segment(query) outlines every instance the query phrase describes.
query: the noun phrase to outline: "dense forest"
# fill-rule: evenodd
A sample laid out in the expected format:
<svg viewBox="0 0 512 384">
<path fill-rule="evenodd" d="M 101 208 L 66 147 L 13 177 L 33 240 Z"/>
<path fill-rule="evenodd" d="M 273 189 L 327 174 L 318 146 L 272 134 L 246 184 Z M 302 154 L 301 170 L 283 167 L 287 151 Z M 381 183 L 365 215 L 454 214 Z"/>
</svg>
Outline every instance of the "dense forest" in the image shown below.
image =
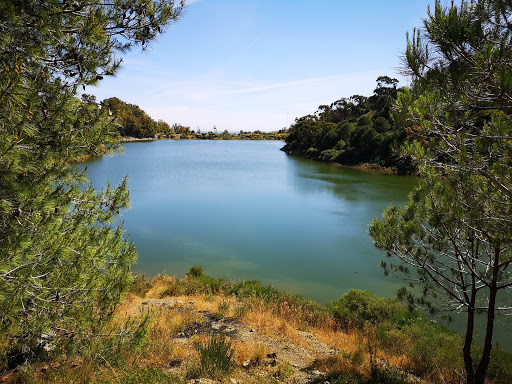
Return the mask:
<svg viewBox="0 0 512 384">
<path fill-rule="evenodd" d="M 313 115 L 309 115 L 298 118 L 290 128 L 283 151 L 317 160 L 337 162 L 348 165 L 354 165 L 368 163 L 393 169 L 402 173 L 409 173 L 414 170 L 414 166 L 409 158 L 398 155 L 393 149 L 399 147 L 406 138 L 406 131 L 394 124 L 391 110 L 400 89 L 397 88 L 398 80 L 386 76 L 382 76 L 377 79 L 377 86 L 372 96 L 368 97 L 356 95 L 338 100 L 329 105 L 321 105 Z"/>
</svg>

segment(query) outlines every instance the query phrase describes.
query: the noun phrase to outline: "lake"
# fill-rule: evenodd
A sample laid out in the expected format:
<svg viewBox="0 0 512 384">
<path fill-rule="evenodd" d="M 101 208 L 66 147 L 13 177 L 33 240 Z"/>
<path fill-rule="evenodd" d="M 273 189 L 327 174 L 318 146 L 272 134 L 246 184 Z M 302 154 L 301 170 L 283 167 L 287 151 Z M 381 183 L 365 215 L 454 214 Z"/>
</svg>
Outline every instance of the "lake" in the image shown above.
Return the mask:
<svg viewBox="0 0 512 384">
<path fill-rule="evenodd" d="M 77 167 L 85 168 L 96 189 L 105 187 L 107 180 L 116 185 L 128 174 L 132 209 L 122 213 L 124 228 L 135 243 L 139 256 L 135 271 L 152 275 L 163 272 L 182 277 L 192 265 L 202 265 L 208 275 L 233 279 L 252 279 L 323 302 L 334 301 L 351 288 L 368 289 L 381 296 L 393 296 L 400 282 L 384 275 L 378 263 L 386 254 L 375 248 L 367 232 L 370 221 L 381 214 L 391 202 L 401 206 L 418 180 L 412 177 L 376 174 L 290 156 L 279 150 L 285 143 L 277 141 L 163 141 L 125 143 L 125 154 L 94 159 Z"/>
</svg>

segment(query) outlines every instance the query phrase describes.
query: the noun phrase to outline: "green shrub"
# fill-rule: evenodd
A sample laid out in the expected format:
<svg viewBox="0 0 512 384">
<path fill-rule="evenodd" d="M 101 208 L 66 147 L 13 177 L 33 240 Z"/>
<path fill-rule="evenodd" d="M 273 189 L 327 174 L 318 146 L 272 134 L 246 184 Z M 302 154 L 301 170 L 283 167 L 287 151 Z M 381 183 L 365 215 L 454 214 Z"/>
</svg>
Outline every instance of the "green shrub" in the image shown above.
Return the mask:
<svg viewBox="0 0 512 384">
<path fill-rule="evenodd" d="M 339 155 L 342 151 L 334 149 L 329 149 L 321 152 L 320 158 L 323 160 L 330 161 L 334 161 Z"/>
<path fill-rule="evenodd" d="M 352 325 L 362 329 L 367 323 L 381 326 L 386 323 L 391 327 L 400 327 L 405 325 L 415 318 L 421 316 L 419 313 L 412 312 L 406 307 L 400 304 L 397 299 L 384 298 L 375 296 L 371 291 L 352 289 L 337 301 L 330 304 L 331 310 L 335 318 L 341 322 L 344 326 Z"/>
<path fill-rule="evenodd" d="M 202 267 L 194 266 L 189 271 L 185 279 L 180 279 L 175 282 L 170 284 L 168 288 L 161 294 L 162 297 L 169 296 L 192 295 L 198 295 L 200 294 L 209 295 L 222 293 L 228 289 L 229 284 L 225 279 L 221 278 L 219 279 L 213 278 L 204 274 Z"/>
<path fill-rule="evenodd" d="M 153 285 L 155 279 L 151 277 L 147 277 L 145 274 L 141 274 L 133 273 L 132 276 L 132 281 L 128 287 L 127 291 L 136 295 L 142 297 L 146 294 Z"/>
<path fill-rule="evenodd" d="M 180 384 L 185 382 L 177 377 L 165 374 L 161 369 L 155 368 L 147 368 L 143 369 L 130 370 L 124 373 L 118 379 L 119 384 L 137 384 L 141 383 L 154 384 Z M 110 379 L 104 383 L 108 383 L 112 380 Z"/>
<path fill-rule="evenodd" d="M 205 343 L 197 342 L 193 345 L 199 354 L 199 365 L 192 366 L 188 373 L 192 377 L 206 376 L 210 378 L 220 378 L 225 376 L 230 372 L 231 372 L 235 365 L 233 357 L 234 353 L 231 343 L 223 333 L 216 335 L 212 335 Z"/>
<path fill-rule="evenodd" d="M 204 270 L 202 266 L 199 266 L 195 265 L 190 268 L 188 274 L 187 272 L 187 276 L 192 277 L 197 277 L 204 276 Z"/>
<path fill-rule="evenodd" d="M 230 306 L 229 302 L 222 300 L 218 305 L 218 309 L 216 315 L 215 313 L 215 317 L 219 320 L 225 317 L 229 310 Z"/>
<path fill-rule="evenodd" d="M 255 297 L 263 299 L 266 302 L 276 301 L 277 297 L 281 295 L 281 294 L 278 290 L 271 286 L 263 286 L 259 281 L 251 280 L 243 281 L 232 286 L 228 293 L 234 294 L 237 298 L 242 299 L 244 298 Z"/>
<path fill-rule="evenodd" d="M 463 371 L 464 366 L 462 354 L 463 340 L 463 335 L 450 331 L 442 325 L 424 318 L 417 320 L 404 328 L 403 332 L 409 339 L 411 345 L 407 352 L 409 358 L 422 373 L 427 373 L 435 371 L 439 368 L 444 368 L 454 373 Z"/>
<path fill-rule="evenodd" d="M 512 383 L 512 354 L 502 349 L 500 345 L 492 350 L 490 364 L 488 370 L 488 378 L 495 384 L 503 384 Z"/>
</svg>

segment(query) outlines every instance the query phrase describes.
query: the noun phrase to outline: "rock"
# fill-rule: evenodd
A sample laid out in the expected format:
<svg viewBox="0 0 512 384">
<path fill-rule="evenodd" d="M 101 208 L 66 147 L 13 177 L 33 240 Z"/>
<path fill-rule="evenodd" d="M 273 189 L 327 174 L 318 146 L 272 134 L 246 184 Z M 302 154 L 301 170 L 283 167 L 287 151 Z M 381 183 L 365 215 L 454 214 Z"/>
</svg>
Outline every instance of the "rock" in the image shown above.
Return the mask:
<svg viewBox="0 0 512 384">
<path fill-rule="evenodd" d="M 242 365 L 245 369 L 246 368 L 250 366 L 251 365 L 251 361 L 250 359 L 245 361 L 242 363 Z"/>
<path fill-rule="evenodd" d="M 230 378 L 230 382 L 234 384 L 237 384 L 237 382 L 234 378 Z"/>
</svg>

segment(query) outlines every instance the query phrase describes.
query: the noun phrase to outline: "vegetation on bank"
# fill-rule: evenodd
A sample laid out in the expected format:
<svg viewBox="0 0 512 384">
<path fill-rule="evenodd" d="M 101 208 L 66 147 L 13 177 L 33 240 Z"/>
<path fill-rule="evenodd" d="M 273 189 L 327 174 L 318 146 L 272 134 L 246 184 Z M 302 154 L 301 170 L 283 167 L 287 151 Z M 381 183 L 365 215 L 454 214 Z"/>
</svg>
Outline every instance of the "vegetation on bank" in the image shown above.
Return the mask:
<svg viewBox="0 0 512 384">
<path fill-rule="evenodd" d="M 376 246 L 387 252 L 391 262 L 381 264 L 387 273 L 394 273 L 410 283 L 400 296 L 409 303 L 430 312 L 463 313 L 465 325 L 463 355 L 467 384 L 484 384 L 494 356 L 495 330 L 500 315 L 511 315 L 512 277 L 512 121 L 511 94 L 512 90 L 512 7 L 510 2 L 495 0 L 462 1 L 459 6 L 453 2 L 447 7 L 437 0 L 424 21 L 422 28 L 407 36 L 403 71 L 410 76 L 411 87 L 399 93 L 395 109 L 395 121 L 408 129 L 411 139 L 401 147 L 402 153 L 414 158 L 421 176 L 418 186 L 410 195 L 406 207 L 389 206 L 381 220 L 373 220 L 369 229 Z M 477 318 L 482 319 L 483 349 L 477 352 L 473 346 L 477 331 Z"/>
<path fill-rule="evenodd" d="M 400 173 L 414 173 L 415 167 L 410 158 L 399 155 L 394 150 L 404 143 L 407 138 L 406 130 L 394 122 L 392 114 L 392 107 L 396 101 L 399 90 L 397 86 L 398 80 L 386 76 L 382 76 L 377 79 L 377 87 L 371 97 L 356 95 L 338 100 L 329 105 L 321 105 L 315 114 L 297 118 L 295 122 L 290 128 L 283 151 L 316 160 L 335 162 L 345 165 L 373 164 L 374 167 L 384 167 Z"/>
<path fill-rule="evenodd" d="M 338 351 L 334 356 L 313 363 L 332 382 L 404 382 L 404 369 L 429 382 L 510 383 L 510 356 L 492 344 L 496 316 L 511 308 L 500 305 L 510 297 L 512 258 L 512 185 L 511 96 L 512 92 L 512 11 L 509 3 L 501 0 L 477 0 L 443 8 L 439 0 L 420 30 L 409 36 L 404 60 L 413 85 L 399 93 L 394 78 L 380 77 L 373 97 L 354 96 L 320 108 L 316 114 L 299 118 L 291 129 L 286 150 L 317 159 L 347 163 L 373 163 L 407 172 L 413 158 L 423 178 L 405 208 L 389 207 L 381 221 L 374 221 L 369 230 L 376 244 L 396 260 L 384 269 L 411 280 L 411 290 L 400 293 L 411 304 L 436 312 L 441 306 L 466 313 L 466 330 L 463 338 L 429 322 L 425 317 L 363 292 L 353 292 L 327 307 L 250 282 L 232 283 L 206 276 L 196 267 L 184 281 L 161 276 L 153 281 L 140 280 L 132 289 L 165 298 L 177 295 L 198 295 L 200 305 L 215 305 L 215 318 L 238 317 L 271 335 L 292 338 L 300 329 L 313 333 Z M 236 356 L 249 357 L 250 365 L 262 359 L 225 336 L 195 341 L 189 354 L 181 356 L 173 335 L 196 323 L 194 309 L 141 311 L 145 304 L 135 295 L 124 298 L 137 252 L 114 219 L 129 204 L 127 182 L 95 191 L 82 173 L 69 168 L 69 162 L 91 154 L 118 150 L 121 121 L 123 133 L 145 136 L 167 129 L 165 124 L 155 125 L 141 110 L 131 106 L 117 118 L 86 95 L 77 99 L 78 91 L 116 73 L 120 64 L 115 55 L 137 46 L 145 48 L 169 23 L 179 19 L 185 2 L 120 0 L 106 4 L 80 0 L 56 2 L 27 1 L 0 2 L 0 58 L 0 311 L 0 342 L 2 378 L 6 381 L 95 382 L 172 382 L 204 375 L 221 377 L 237 368 Z M 482 313 L 486 316 L 484 347 L 475 346 L 475 316 Z M 170 377 L 162 368 L 164 360 L 185 363 L 185 376 Z M 284 364 L 273 371 L 272 381 L 287 381 L 292 368 Z M 389 149 L 403 142 L 402 158 Z M 188 136 L 187 127 L 176 126 L 174 134 Z M 390 111 L 396 100 L 395 127 Z M 47 366 L 37 366 L 39 359 L 47 359 Z"/>
<path fill-rule="evenodd" d="M 283 140 L 287 137 L 285 129 L 275 132 L 263 132 L 258 130 L 253 132 L 245 132 L 242 130 L 237 133 L 230 133 L 226 130 L 220 133 L 217 132 L 217 128 L 213 127 L 211 131 L 202 131 L 198 128 L 194 130 L 187 126 L 184 126 L 176 123 L 171 125 L 161 120 L 155 121 L 148 115 L 137 105 L 127 103 L 115 97 L 103 100 L 98 106 L 98 108 L 104 108 L 108 110 L 119 133 L 122 138 L 130 137 L 131 138 L 141 139 L 145 138 L 201 140 Z"/>
<path fill-rule="evenodd" d="M 30 364 L 3 373 L 3 377 L 17 382 L 68 383 L 77 382 L 108 383 L 115 377 L 117 383 L 185 383 L 191 379 L 206 378 L 229 383 L 231 378 L 246 383 L 270 383 L 293 382 L 299 373 L 290 363 L 282 360 L 273 365 L 266 362 L 266 356 L 275 352 L 273 341 L 283 339 L 296 348 L 306 348 L 300 342 L 300 335 L 309 335 L 333 350 L 327 354 L 311 360 L 307 370 L 332 383 L 405 383 L 409 382 L 460 383 L 465 370 L 460 351 L 463 343 L 462 336 L 446 329 L 419 312 L 411 310 L 394 299 L 376 297 L 369 291 L 352 290 L 336 301 L 325 305 L 263 285 L 256 281 L 230 281 L 206 276 L 201 267 L 193 266 L 185 278 L 179 279 L 163 275 L 151 278 L 135 274 L 126 296 L 109 326 L 125 323 L 130 315 L 131 322 L 138 324 L 139 341 L 136 345 L 128 339 L 115 345 L 107 339 L 94 338 L 90 348 L 80 351 L 47 348 L 34 357 Z M 215 319 L 224 319 L 233 327 L 246 328 L 266 336 L 267 343 L 252 346 L 243 344 L 234 331 L 231 336 L 207 327 L 200 315 L 206 311 Z M 491 383 L 509 383 L 512 379 L 512 355 L 495 347 L 488 377 Z M 5 345 L 2 350 L 2 370 L 6 368 Z M 319 351 L 307 350 L 312 357 Z M 474 350 L 479 354 L 480 347 L 475 345 Z M 185 344 L 183 335 L 190 335 Z"/>
<path fill-rule="evenodd" d="M 119 149 L 118 134 L 106 109 L 99 108 L 93 99 L 86 96 L 79 98 L 79 90 L 97 84 L 105 76 L 114 75 L 119 68 L 118 54 L 135 47 L 145 48 L 169 24 L 179 20 L 185 2 L 120 0 L 104 3 L 83 0 L 67 1 L 44 1 L 27 0 L 0 2 L 0 212 L 0 347 L 3 352 L 2 370 L 29 362 L 50 344 L 56 350 L 74 354 L 92 348 L 95 340 L 101 337 L 114 345 L 124 339 L 135 345 L 144 336 L 136 332 L 140 325 L 127 322 L 114 329 L 110 321 L 130 280 L 131 267 L 137 256 L 134 245 L 124 235 L 120 224 L 114 222 L 121 209 L 127 209 L 129 200 L 126 178 L 117 186 L 109 186 L 100 191 L 94 189 L 82 172 L 70 167 L 70 161 L 101 152 L 112 153 Z"/>
</svg>

